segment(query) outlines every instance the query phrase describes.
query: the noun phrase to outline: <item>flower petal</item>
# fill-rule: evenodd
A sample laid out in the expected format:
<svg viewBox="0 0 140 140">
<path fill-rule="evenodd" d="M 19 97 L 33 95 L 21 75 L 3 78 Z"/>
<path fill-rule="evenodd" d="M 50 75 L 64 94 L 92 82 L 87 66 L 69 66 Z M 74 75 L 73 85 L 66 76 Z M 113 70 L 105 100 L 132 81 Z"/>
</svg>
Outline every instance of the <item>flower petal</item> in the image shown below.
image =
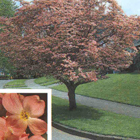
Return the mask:
<svg viewBox="0 0 140 140">
<path fill-rule="evenodd" d="M 19 98 L 22 103 L 23 101 L 23 100 L 25 97 L 23 95 L 19 94 Z"/>
<path fill-rule="evenodd" d="M 40 100 L 39 96 L 35 95 L 31 95 L 33 96 L 28 96 L 24 98 L 23 102 L 23 106 L 24 110 L 28 112 L 29 113 L 31 117 L 35 117 L 36 118 L 42 116 L 44 113 L 45 106 L 45 102 L 42 100 Z"/>
<path fill-rule="evenodd" d="M 23 134 L 20 136 L 19 140 L 30 140 L 28 138 L 29 134 L 25 134 L 27 133 Z"/>
<path fill-rule="evenodd" d="M 6 124 L 6 120 L 5 119 L 0 117 L 0 131 L 6 132 L 7 130 Z"/>
<path fill-rule="evenodd" d="M 2 131 L 0 131 L 0 140 L 3 140 L 4 136 L 4 132 Z"/>
<path fill-rule="evenodd" d="M 8 112 L 6 112 L 6 116 L 9 117 L 7 116 L 14 115 Z"/>
<path fill-rule="evenodd" d="M 0 92 L 0 98 L 4 97 L 3 96 L 2 92 L 1 94 Z"/>
<path fill-rule="evenodd" d="M 25 121 L 19 118 L 21 117 L 18 115 L 10 115 L 12 116 L 8 116 L 8 118 L 6 120 L 8 128 L 12 131 L 13 134 L 18 136 L 24 133 L 27 127 L 27 121 Z"/>
<path fill-rule="evenodd" d="M 9 93 L 11 94 L 5 93 L 7 94 L 4 94 L 2 101 L 2 103 L 4 107 L 9 113 L 14 114 L 20 114 L 20 113 L 23 109 L 21 102 L 19 98 L 19 95 L 16 93 Z"/>
<path fill-rule="evenodd" d="M 28 125 L 32 133 L 36 135 L 41 135 L 47 132 L 47 123 L 44 121 L 40 119 L 34 118 L 30 118 L 28 121 Z"/>
<path fill-rule="evenodd" d="M 12 134 L 7 137 L 6 136 L 6 140 L 19 140 L 19 136 L 16 136 L 11 133 Z"/>
<path fill-rule="evenodd" d="M 31 140 L 45 140 L 42 136 L 36 135 L 32 136 L 28 139 Z"/>
</svg>

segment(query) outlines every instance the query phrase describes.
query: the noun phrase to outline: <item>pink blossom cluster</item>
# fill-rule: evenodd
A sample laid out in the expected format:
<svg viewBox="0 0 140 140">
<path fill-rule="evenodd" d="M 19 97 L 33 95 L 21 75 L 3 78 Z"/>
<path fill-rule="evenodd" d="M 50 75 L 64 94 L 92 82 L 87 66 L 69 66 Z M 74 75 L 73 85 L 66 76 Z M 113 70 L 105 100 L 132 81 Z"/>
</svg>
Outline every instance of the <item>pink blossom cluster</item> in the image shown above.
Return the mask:
<svg viewBox="0 0 140 140">
<path fill-rule="evenodd" d="M 46 140 L 40 135 L 42 135 L 47 132 L 47 124 L 45 121 L 38 118 L 44 114 L 45 107 L 45 103 L 42 99 L 41 101 L 38 95 L 26 96 L 21 95 L 16 93 L 0 93 L 0 113 L 3 108 L 6 110 L 5 116 L 4 113 L 0 118 L 0 140 Z M 30 130 L 33 135 L 34 136 L 29 137 L 30 134 L 27 134 L 26 132 L 28 126 Z"/>
</svg>

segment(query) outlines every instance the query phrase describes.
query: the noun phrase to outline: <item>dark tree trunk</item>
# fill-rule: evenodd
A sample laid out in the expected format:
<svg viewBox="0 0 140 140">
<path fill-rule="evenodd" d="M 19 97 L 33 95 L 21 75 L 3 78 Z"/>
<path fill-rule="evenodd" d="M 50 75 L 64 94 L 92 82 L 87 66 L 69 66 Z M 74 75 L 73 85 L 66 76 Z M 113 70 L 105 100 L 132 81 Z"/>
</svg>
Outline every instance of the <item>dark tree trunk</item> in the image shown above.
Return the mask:
<svg viewBox="0 0 140 140">
<path fill-rule="evenodd" d="M 65 79 L 61 77 L 57 77 L 57 79 L 58 79 L 65 84 L 68 90 L 69 104 L 69 110 L 75 110 L 77 108 L 75 94 L 75 90 L 77 87 L 78 86 L 81 84 L 86 83 L 82 81 L 81 83 L 81 81 L 77 82 L 74 83 L 74 81 L 70 81 L 66 80 Z"/>
<path fill-rule="evenodd" d="M 71 85 L 67 85 L 68 90 L 69 104 L 69 110 L 73 110 L 77 108 L 76 104 L 75 91 L 76 88 L 74 84 L 69 84 Z"/>
<path fill-rule="evenodd" d="M 77 108 L 76 104 L 75 93 L 75 92 L 70 91 L 68 92 L 69 100 L 69 110 L 73 110 Z"/>
</svg>

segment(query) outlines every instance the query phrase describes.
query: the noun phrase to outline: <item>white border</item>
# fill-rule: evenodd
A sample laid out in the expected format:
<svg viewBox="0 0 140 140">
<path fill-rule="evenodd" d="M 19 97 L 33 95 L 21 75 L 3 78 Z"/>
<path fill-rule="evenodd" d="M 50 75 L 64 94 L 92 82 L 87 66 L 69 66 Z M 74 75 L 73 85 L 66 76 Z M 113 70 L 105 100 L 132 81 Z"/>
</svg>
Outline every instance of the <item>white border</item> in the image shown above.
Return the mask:
<svg viewBox="0 0 140 140">
<path fill-rule="evenodd" d="M 48 94 L 47 107 L 47 119 L 48 125 L 47 123 L 48 127 L 47 136 L 47 140 L 52 140 L 52 89 L 47 89 L 51 92 L 47 92 Z M 46 89 L 45 90 L 46 92 Z"/>
<path fill-rule="evenodd" d="M 47 140 L 52 140 L 52 130 L 51 126 L 52 124 L 51 123 L 52 121 L 51 116 L 52 118 L 51 104 L 52 98 L 51 100 L 52 90 L 50 89 L 0 89 L 0 93 L 46 93 L 47 95 Z"/>
</svg>

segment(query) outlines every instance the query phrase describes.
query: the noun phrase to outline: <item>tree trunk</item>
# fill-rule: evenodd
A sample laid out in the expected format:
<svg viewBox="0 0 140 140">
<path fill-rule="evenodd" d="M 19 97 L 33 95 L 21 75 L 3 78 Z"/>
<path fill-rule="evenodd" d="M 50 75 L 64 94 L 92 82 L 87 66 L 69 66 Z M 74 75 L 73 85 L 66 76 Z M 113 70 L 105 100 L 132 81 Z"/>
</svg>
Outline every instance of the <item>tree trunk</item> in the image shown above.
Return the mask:
<svg viewBox="0 0 140 140">
<path fill-rule="evenodd" d="M 77 108 L 76 104 L 75 93 L 75 87 L 73 86 L 67 86 L 68 90 L 69 104 L 69 110 L 73 110 Z"/>
</svg>

